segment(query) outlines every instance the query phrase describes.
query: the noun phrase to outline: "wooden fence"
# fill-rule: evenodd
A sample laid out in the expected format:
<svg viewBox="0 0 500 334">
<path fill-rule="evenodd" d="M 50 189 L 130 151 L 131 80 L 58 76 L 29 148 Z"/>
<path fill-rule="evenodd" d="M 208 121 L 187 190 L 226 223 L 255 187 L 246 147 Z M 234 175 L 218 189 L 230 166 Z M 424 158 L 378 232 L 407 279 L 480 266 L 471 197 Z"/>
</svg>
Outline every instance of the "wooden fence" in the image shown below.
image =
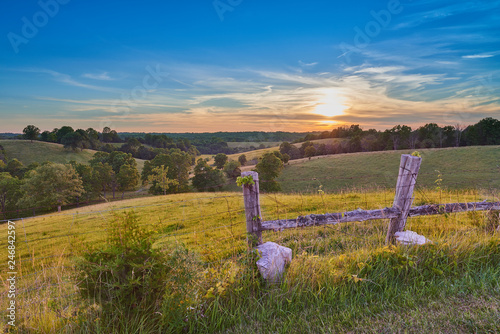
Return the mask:
<svg viewBox="0 0 500 334">
<path fill-rule="evenodd" d="M 243 184 L 243 194 L 245 206 L 248 239 L 249 248 L 262 243 L 262 230 L 272 230 L 276 231 L 291 228 L 315 226 L 348 222 L 381 219 L 390 219 L 386 240 L 387 244 L 395 242 L 395 233 L 403 231 L 408 217 L 443 214 L 469 211 L 500 210 L 500 202 L 479 202 L 435 204 L 411 207 L 413 200 L 413 192 L 421 162 L 420 157 L 403 154 L 401 159 L 393 207 L 371 210 L 358 210 L 336 213 L 315 214 L 300 216 L 295 219 L 289 219 L 266 221 L 262 221 L 259 193 L 259 176 L 256 171 L 242 172 L 241 177 L 252 176 L 254 184 Z"/>
</svg>

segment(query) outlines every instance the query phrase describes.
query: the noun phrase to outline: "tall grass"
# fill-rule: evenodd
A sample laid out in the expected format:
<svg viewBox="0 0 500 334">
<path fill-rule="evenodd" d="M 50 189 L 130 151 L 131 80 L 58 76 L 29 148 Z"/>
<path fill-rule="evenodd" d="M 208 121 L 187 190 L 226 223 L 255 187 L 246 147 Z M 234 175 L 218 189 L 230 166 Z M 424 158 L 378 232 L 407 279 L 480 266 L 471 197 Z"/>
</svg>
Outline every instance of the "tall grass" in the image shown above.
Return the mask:
<svg viewBox="0 0 500 334">
<path fill-rule="evenodd" d="M 160 249 L 181 243 L 199 255 L 198 275 L 193 284 L 197 296 L 183 302 L 180 313 L 172 312 L 170 322 L 180 324 L 175 330 L 187 332 L 350 332 L 494 332 L 500 330 L 496 320 L 499 316 L 500 240 L 494 232 L 495 223 L 487 213 L 479 212 L 409 218 L 406 228 L 428 237 L 434 243 L 419 247 L 386 247 L 384 243 L 387 221 L 372 221 L 263 233 L 263 241 L 274 241 L 292 249 L 294 258 L 281 284 L 269 285 L 262 281 L 255 267 L 256 253 L 246 253 L 246 239 L 242 196 L 237 193 L 219 193 L 214 195 L 200 194 L 171 195 L 102 205 L 17 222 L 19 272 L 18 327 L 21 332 L 53 333 L 58 332 L 103 332 L 155 333 L 169 312 L 144 314 L 131 321 L 115 314 L 114 328 L 104 328 L 103 319 L 110 314 L 91 300 L 80 298 L 73 278 L 75 258 L 80 256 L 90 242 L 95 247 L 105 244 L 107 228 L 111 225 L 113 213 L 134 209 L 143 228 L 156 231 L 157 240 L 154 247 Z M 389 190 L 328 194 L 263 195 L 261 199 L 264 219 L 289 218 L 311 213 L 337 212 L 359 208 L 372 209 L 391 206 L 394 192 Z M 415 193 L 415 203 L 437 203 L 488 199 L 488 194 L 477 191 L 439 191 L 422 189 Z M 0 255 L 6 258 L 6 243 L 2 240 Z M 4 289 L 0 307 L 6 309 Z M 0 235 L 7 235 L 2 224 Z"/>
</svg>

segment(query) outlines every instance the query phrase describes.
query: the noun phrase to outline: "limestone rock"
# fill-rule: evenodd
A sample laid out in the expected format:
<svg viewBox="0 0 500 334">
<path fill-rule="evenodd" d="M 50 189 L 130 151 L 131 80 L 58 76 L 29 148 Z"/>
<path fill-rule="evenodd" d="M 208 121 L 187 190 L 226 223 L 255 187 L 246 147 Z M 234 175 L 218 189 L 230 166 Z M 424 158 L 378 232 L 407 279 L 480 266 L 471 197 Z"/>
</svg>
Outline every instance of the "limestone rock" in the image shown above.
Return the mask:
<svg viewBox="0 0 500 334">
<path fill-rule="evenodd" d="M 422 245 L 426 243 L 433 242 L 428 239 L 427 239 L 423 236 L 411 231 L 404 231 L 402 232 L 396 232 L 395 235 L 396 240 L 402 244 L 407 245 Z"/>
<path fill-rule="evenodd" d="M 292 258 L 292 250 L 289 248 L 281 246 L 273 242 L 267 242 L 256 247 L 261 257 L 257 262 L 257 266 L 263 278 L 270 282 L 278 282 L 282 277 L 285 269 L 285 265 L 291 262 Z"/>
</svg>

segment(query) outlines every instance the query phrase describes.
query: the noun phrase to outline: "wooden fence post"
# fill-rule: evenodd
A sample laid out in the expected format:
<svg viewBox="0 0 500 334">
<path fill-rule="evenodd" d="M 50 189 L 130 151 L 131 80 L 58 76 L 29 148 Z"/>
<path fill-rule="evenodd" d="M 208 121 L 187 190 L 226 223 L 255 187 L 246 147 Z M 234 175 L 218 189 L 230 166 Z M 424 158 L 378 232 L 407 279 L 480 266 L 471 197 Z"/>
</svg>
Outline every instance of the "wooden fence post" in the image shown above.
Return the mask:
<svg viewBox="0 0 500 334">
<path fill-rule="evenodd" d="M 391 218 L 386 239 L 387 244 L 395 242 L 395 233 L 400 232 L 404 230 L 408 213 L 413 201 L 413 192 L 422 158 L 406 154 L 402 154 L 401 159 L 400 166 L 396 189 L 396 193 L 393 205 L 394 208 L 401 212 L 396 218 Z"/>
<path fill-rule="evenodd" d="M 248 234 L 247 237 L 249 248 L 252 248 L 262 243 L 261 219 L 262 219 L 260 206 L 259 189 L 259 183 L 258 172 L 249 171 L 240 173 L 242 177 L 248 176 L 252 176 L 253 180 L 255 183 L 254 185 L 248 184 L 242 184 L 246 218 L 246 225 Z"/>
</svg>

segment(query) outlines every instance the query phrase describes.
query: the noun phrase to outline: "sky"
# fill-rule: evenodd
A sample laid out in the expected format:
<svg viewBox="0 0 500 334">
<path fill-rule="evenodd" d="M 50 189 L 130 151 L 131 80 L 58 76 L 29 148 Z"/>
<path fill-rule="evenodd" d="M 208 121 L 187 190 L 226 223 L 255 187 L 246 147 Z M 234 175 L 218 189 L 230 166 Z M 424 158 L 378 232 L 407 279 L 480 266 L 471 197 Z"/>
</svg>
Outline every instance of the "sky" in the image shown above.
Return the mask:
<svg viewBox="0 0 500 334">
<path fill-rule="evenodd" d="M 326 131 L 343 125 L 358 124 L 363 128 L 383 130 L 401 124 L 417 127 L 432 122 L 441 125 L 472 124 L 486 117 L 500 118 L 500 1 L 412 0 L 303 1 L 221 0 L 164 1 L 154 0 L 132 1 L 56 0 L 24 1 L 4 0 L 0 18 L 0 132 L 20 133 L 27 124 L 34 124 L 43 131 L 67 125 L 77 128 L 102 130 L 105 125 L 120 132 L 311 131 Z"/>
</svg>

